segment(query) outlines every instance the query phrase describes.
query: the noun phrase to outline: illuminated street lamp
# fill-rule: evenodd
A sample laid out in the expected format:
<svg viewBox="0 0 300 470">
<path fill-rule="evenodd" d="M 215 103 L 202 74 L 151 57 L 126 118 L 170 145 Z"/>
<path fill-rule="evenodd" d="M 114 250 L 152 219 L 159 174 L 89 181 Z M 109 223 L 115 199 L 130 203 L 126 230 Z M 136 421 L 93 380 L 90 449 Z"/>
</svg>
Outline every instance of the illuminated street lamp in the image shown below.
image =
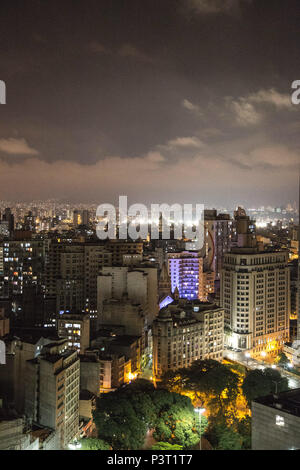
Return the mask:
<svg viewBox="0 0 300 470">
<path fill-rule="evenodd" d="M 264 362 L 264 358 L 266 357 L 266 353 L 267 352 L 263 351 L 262 350 L 261 355 L 263 359 L 263 364 Z"/>
<path fill-rule="evenodd" d="M 199 415 L 200 433 L 200 438 L 199 449 L 202 450 L 201 440 L 202 436 L 202 414 L 206 411 L 205 408 L 195 408 L 195 412 Z"/>
</svg>

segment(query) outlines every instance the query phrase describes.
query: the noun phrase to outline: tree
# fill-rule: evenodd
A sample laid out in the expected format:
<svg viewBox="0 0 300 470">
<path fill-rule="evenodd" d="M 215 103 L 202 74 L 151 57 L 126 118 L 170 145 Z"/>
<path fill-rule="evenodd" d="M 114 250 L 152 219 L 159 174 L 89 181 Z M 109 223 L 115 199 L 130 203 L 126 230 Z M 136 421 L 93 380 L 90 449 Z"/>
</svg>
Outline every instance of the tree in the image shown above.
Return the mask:
<svg viewBox="0 0 300 470">
<path fill-rule="evenodd" d="M 192 365 L 188 368 L 183 368 L 176 371 L 169 371 L 165 373 L 162 379 L 162 385 L 169 390 L 174 391 L 174 388 L 179 389 L 175 391 L 192 390 L 201 391 L 214 394 L 219 396 L 223 391 L 227 389 L 229 394 L 236 394 L 237 392 L 238 380 L 235 373 L 230 370 L 230 367 L 212 359 L 204 360 L 194 361 Z"/>
<path fill-rule="evenodd" d="M 243 381 L 242 388 L 244 394 L 247 400 L 249 406 L 251 406 L 251 401 L 261 396 L 265 396 L 276 392 L 280 392 L 288 389 L 288 382 L 286 378 L 281 376 L 279 371 L 269 368 L 263 370 L 257 369 L 249 371 Z"/>
<path fill-rule="evenodd" d="M 111 448 L 111 446 L 106 442 L 100 439 L 94 438 L 85 438 L 80 440 L 81 448 L 81 450 L 110 450 Z"/>
<path fill-rule="evenodd" d="M 110 444 L 113 449 L 128 449 L 133 450 L 138 449 L 142 446 L 148 427 L 147 423 L 143 416 L 138 416 L 131 402 L 131 399 L 126 395 L 122 397 L 120 393 L 116 392 L 112 392 L 104 396 L 97 400 L 97 408 L 94 413 L 94 419 L 97 429 L 99 437 Z"/>
<path fill-rule="evenodd" d="M 241 435 L 242 439 L 242 448 L 245 449 L 251 449 L 251 418 L 248 416 L 238 421 L 237 426 L 237 430 L 240 435 Z"/>
<path fill-rule="evenodd" d="M 210 421 L 209 429 L 206 436 L 209 441 L 215 449 L 224 450 L 238 450 L 242 448 L 243 439 L 241 435 L 237 431 L 234 427 L 230 428 L 227 426 L 226 421 L 224 417 L 213 417 Z"/>
<path fill-rule="evenodd" d="M 205 417 L 207 416 L 201 415 L 201 421 L 197 415 L 196 420 L 196 428 L 199 434 L 200 435 L 202 436 L 205 432 L 208 427 L 208 419 Z"/>
<path fill-rule="evenodd" d="M 221 450 L 241 450 L 242 446 L 242 437 L 232 429 L 227 428 L 225 429 L 224 429 L 219 438 L 218 448 Z"/>
<path fill-rule="evenodd" d="M 151 392 L 155 390 L 153 383 L 148 380 L 140 378 L 139 378 L 128 384 L 127 384 L 121 389 L 122 393 L 127 391 L 131 393 L 146 392 L 146 393 Z"/>
<path fill-rule="evenodd" d="M 280 353 L 276 359 L 277 364 L 283 367 L 288 366 L 286 365 L 290 362 L 289 361 L 286 355 L 282 352 L 283 353 Z"/>
<path fill-rule="evenodd" d="M 177 450 L 182 450 L 182 446 L 175 444 L 171 444 L 167 442 L 158 442 L 152 446 L 151 450 L 164 450 L 168 451 Z"/>
<path fill-rule="evenodd" d="M 169 393 L 168 401 L 161 399 L 167 397 L 159 397 L 162 398 L 156 403 L 164 403 L 159 412 L 154 434 L 154 438 L 160 441 L 167 442 L 180 445 L 184 448 L 189 448 L 194 446 L 200 440 L 199 426 L 197 422 L 197 417 L 190 399 L 188 397 L 173 393 Z"/>
<path fill-rule="evenodd" d="M 239 379 L 238 374 L 231 370 L 231 366 L 223 364 L 209 358 L 208 360 L 196 361 L 188 368 L 180 369 L 176 371 L 169 371 L 162 377 L 162 385 L 168 390 L 174 391 L 182 393 L 188 392 L 194 396 L 194 401 L 203 406 L 210 408 L 211 413 L 221 412 L 229 404 L 235 402 L 238 392 Z"/>
<path fill-rule="evenodd" d="M 94 412 L 94 419 L 97 429 L 99 438 L 104 440 L 114 449 L 140 449 L 144 443 L 146 434 L 149 429 L 154 429 L 153 435 L 156 440 L 188 448 L 193 447 L 200 440 L 200 428 L 198 419 L 191 401 L 189 397 L 165 390 L 149 387 L 142 381 L 137 384 L 131 384 L 111 393 L 103 395 L 97 402 L 97 406 Z M 207 420 L 203 416 L 201 428 L 202 435 L 207 426 Z"/>
</svg>

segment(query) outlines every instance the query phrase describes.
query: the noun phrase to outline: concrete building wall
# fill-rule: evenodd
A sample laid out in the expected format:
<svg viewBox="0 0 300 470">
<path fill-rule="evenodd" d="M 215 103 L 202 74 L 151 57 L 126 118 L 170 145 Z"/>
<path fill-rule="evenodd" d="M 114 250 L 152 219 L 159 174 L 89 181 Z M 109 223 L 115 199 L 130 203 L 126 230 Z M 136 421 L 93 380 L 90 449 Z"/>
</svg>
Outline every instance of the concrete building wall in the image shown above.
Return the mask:
<svg viewBox="0 0 300 470">
<path fill-rule="evenodd" d="M 103 312 L 101 320 L 101 325 L 125 325 L 125 334 L 129 335 L 142 336 L 144 331 L 146 318 L 146 312 L 144 308 L 140 305 L 135 305 L 130 301 L 124 299 L 120 301 L 116 300 L 105 301 L 103 305 Z"/>
<path fill-rule="evenodd" d="M 290 285 L 289 270 L 287 264 L 288 258 L 286 252 L 261 252 L 249 249 L 237 249 L 233 252 L 225 254 L 221 279 L 221 303 L 225 312 L 225 326 L 231 330 L 231 334 L 228 338 L 229 346 L 245 350 L 251 350 L 254 355 L 258 355 L 263 351 L 278 354 L 289 337 L 290 291 Z"/>
<path fill-rule="evenodd" d="M 0 384 L 0 390 L 2 397 L 7 399 L 11 403 L 13 404 L 15 409 L 20 413 L 24 413 L 25 397 L 25 392 L 24 385 L 26 378 L 26 361 L 35 357 L 36 351 L 36 345 L 23 342 L 19 340 L 13 340 L 6 344 L 6 365 L 1 365 Z"/>
<path fill-rule="evenodd" d="M 55 450 L 61 450 L 61 440 L 60 431 L 58 430 L 56 431 L 54 431 L 43 441 L 42 446 L 42 450 L 50 451 Z"/>
<path fill-rule="evenodd" d="M 224 320 L 224 314 L 223 309 L 217 308 L 200 312 L 196 312 L 191 316 L 186 316 L 184 311 L 176 316 L 172 316 L 173 307 L 169 306 L 162 310 L 153 324 L 153 369 L 154 375 L 158 378 L 169 370 L 175 370 L 184 367 L 189 367 L 196 360 L 211 359 L 222 360 L 223 354 Z"/>
<path fill-rule="evenodd" d="M 30 433 L 24 433 L 24 421 L 21 417 L 16 419 L 5 421 L 6 420 L 0 421 L 0 450 L 39 450 L 39 439 L 32 439 Z"/>
<path fill-rule="evenodd" d="M 80 365 L 80 390 L 88 390 L 94 394 L 98 397 L 100 394 L 100 369 L 101 363 L 95 359 L 95 362 L 86 361 L 81 360 Z"/>
<path fill-rule="evenodd" d="M 98 306 L 99 318 L 98 324 L 102 323 L 101 315 L 102 317 L 103 301 L 111 299 L 121 300 L 125 293 L 129 299 L 135 303 L 139 303 L 147 308 L 147 321 L 150 325 L 158 312 L 157 272 L 157 268 L 151 267 L 138 266 L 133 269 L 126 266 L 120 267 L 105 267 L 101 269 L 101 274 L 98 278 L 97 288 L 98 290 Z"/>
<path fill-rule="evenodd" d="M 287 450 L 300 449 L 300 417 L 282 411 L 262 404 L 253 402 L 252 405 L 252 450 Z"/>
<path fill-rule="evenodd" d="M 56 380 L 56 376 L 54 375 L 53 366 L 50 362 L 42 360 L 40 365 L 39 390 L 39 400 L 40 404 L 39 413 L 39 422 L 41 425 L 56 429 L 56 417 L 57 401 Z"/>
</svg>

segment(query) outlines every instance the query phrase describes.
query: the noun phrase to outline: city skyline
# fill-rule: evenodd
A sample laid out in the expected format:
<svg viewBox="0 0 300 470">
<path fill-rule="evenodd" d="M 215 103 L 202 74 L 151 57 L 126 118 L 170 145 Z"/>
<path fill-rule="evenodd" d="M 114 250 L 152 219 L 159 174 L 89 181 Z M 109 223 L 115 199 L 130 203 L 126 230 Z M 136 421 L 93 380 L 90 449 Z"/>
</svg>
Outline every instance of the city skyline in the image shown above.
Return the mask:
<svg viewBox="0 0 300 470">
<path fill-rule="evenodd" d="M 56 199 L 73 203 L 115 203 L 119 194 L 127 194 L 133 202 L 149 203 L 166 202 L 204 203 L 209 208 L 221 203 L 225 207 L 235 207 L 238 203 L 247 207 L 268 206 L 282 206 L 297 199 L 299 149 L 300 107 L 291 103 L 292 82 L 300 78 L 298 55 L 298 37 L 299 11 L 295 0 L 289 2 L 246 0 L 179 0 L 149 1 L 99 2 L 91 0 L 75 5 L 71 2 L 45 4 L 37 0 L 20 4 L 17 10 L 9 1 L 2 4 L 3 34 L 0 43 L 0 79 L 6 82 L 7 103 L 0 106 L 0 196 L 2 200 L 21 201 Z"/>
</svg>

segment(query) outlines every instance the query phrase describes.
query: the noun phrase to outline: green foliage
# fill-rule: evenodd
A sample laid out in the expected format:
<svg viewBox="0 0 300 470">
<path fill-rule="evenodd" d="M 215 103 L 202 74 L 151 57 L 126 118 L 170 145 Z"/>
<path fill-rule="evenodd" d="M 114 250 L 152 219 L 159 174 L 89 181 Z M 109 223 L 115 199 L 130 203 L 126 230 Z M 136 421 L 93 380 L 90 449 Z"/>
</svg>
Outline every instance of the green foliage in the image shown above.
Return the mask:
<svg viewBox="0 0 300 470">
<path fill-rule="evenodd" d="M 148 380 L 139 378 L 128 384 L 124 386 L 123 385 L 122 392 L 124 392 L 129 391 L 132 395 L 132 393 L 145 392 L 153 392 L 155 389 L 153 383 Z"/>
<path fill-rule="evenodd" d="M 232 369 L 232 365 L 226 365 L 214 360 L 210 359 L 209 360 L 195 361 L 191 367 L 167 372 L 163 377 L 162 384 L 166 389 L 178 392 L 190 391 L 195 393 L 195 397 L 199 399 L 202 397 L 204 401 L 209 400 L 205 405 L 210 407 L 212 413 L 222 408 L 230 403 L 234 403 L 238 393 L 238 387 L 239 377 Z"/>
<path fill-rule="evenodd" d="M 215 449 L 224 450 L 238 450 L 242 448 L 243 442 L 243 438 L 237 431 L 234 427 L 229 428 L 226 424 L 225 418 L 219 417 L 212 417 L 209 428 L 206 436 L 209 441 Z"/>
<path fill-rule="evenodd" d="M 158 418 L 154 434 L 154 438 L 160 441 L 162 441 L 180 445 L 184 448 L 189 448 L 195 445 L 199 441 L 200 435 L 197 428 L 197 417 L 191 402 L 190 398 L 174 393 L 163 393 L 159 390 L 158 397 L 155 397 L 157 406 Z"/>
<path fill-rule="evenodd" d="M 251 419 L 248 415 L 246 418 L 244 418 L 237 423 L 237 430 L 240 435 L 241 435 L 242 439 L 242 448 L 245 449 L 251 449 Z"/>
<path fill-rule="evenodd" d="M 277 363 L 281 366 L 286 366 L 289 362 L 289 361 L 286 355 L 283 352 L 279 354 L 277 358 Z"/>
<path fill-rule="evenodd" d="M 106 442 L 100 439 L 94 438 L 85 438 L 81 440 L 80 439 L 81 449 L 82 450 L 109 450 L 111 449 L 110 445 Z"/>
<path fill-rule="evenodd" d="M 265 396 L 272 393 L 275 393 L 277 386 L 277 391 L 280 392 L 288 389 L 288 382 L 286 378 L 281 376 L 280 372 L 270 368 L 262 370 L 257 370 L 259 369 L 249 371 L 244 379 L 242 386 L 242 389 L 245 396 L 250 407 L 251 405 L 251 401 L 261 396 Z"/>
<path fill-rule="evenodd" d="M 97 402 L 97 409 L 93 414 L 99 437 L 109 443 L 113 449 L 138 449 L 142 447 L 148 429 L 154 429 L 154 437 L 161 442 L 167 442 L 189 448 L 199 441 L 200 430 L 196 415 L 190 398 L 179 394 L 169 392 L 163 389 L 156 389 L 152 387 L 147 387 L 145 383 L 140 382 L 139 384 L 131 384 L 116 391 L 102 396 Z M 207 425 L 207 420 L 203 417 L 202 431 Z"/>
<path fill-rule="evenodd" d="M 208 427 L 208 419 L 205 417 L 207 416 L 202 415 L 201 417 L 201 421 L 200 420 L 198 416 L 196 416 L 196 428 L 199 434 L 200 435 L 202 436 L 204 434 Z M 200 425 L 200 421 L 201 423 Z"/>
<path fill-rule="evenodd" d="M 233 430 L 228 428 L 224 429 L 220 436 L 219 440 L 218 447 L 221 450 L 241 450 L 242 448 L 242 437 L 237 433 Z"/>
<path fill-rule="evenodd" d="M 151 450 L 164 450 L 168 451 L 177 450 L 182 450 L 182 446 L 175 444 L 171 444 L 167 442 L 158 442 L 152 446 Z"/>
<path fill-rule="evenodd" d="M 97 408 L 94 414 L 94 419 L 98 432 L 98 436 L 109 443 L 113 449 L 139 449 L 143 444 L 145 435 L 148 429 L 146 413 L 142 416 L 138 416 L 134 407 L 133 400 L 133 396 L 131 399 L 127 396 L 122 397 L 118 392 L 112 392 L 97 400 Z"/>
</svg>

